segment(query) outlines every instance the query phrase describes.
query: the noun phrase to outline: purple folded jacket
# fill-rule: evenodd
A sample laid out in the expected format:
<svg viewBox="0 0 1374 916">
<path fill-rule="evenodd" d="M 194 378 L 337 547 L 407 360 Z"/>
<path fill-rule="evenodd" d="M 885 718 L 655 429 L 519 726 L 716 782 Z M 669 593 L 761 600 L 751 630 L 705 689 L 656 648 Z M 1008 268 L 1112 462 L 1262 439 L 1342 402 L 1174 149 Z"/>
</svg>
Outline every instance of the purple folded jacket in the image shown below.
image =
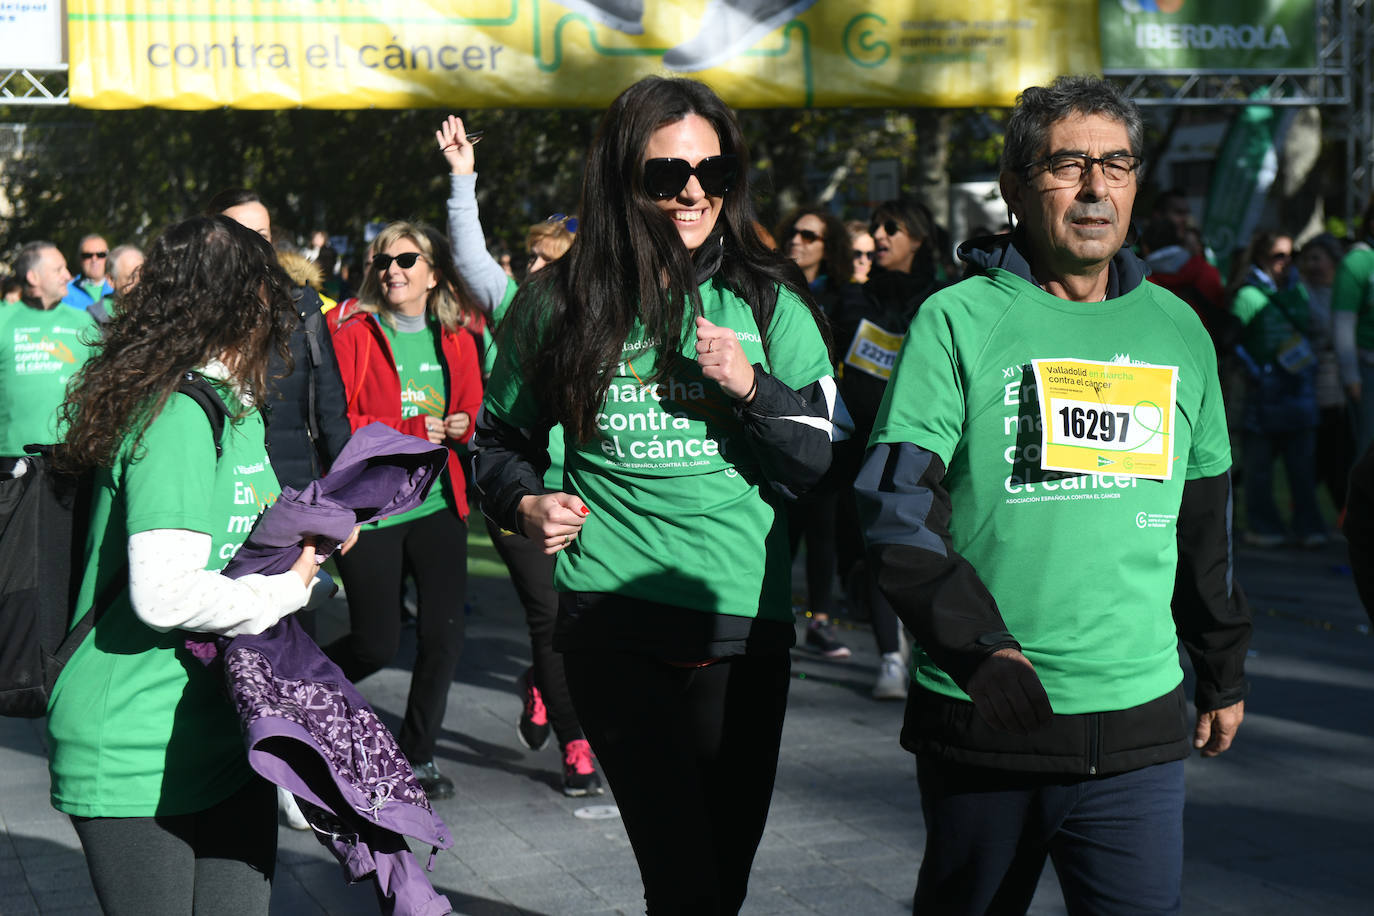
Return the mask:
<svg viewBox="0 0 1374 916">
<path fill-rule="evenodd" d="M 196 644 L 196 655 L 222 657 L 226 686 L 239 714 L 251 767 L 260 775 L 295 794 L 318 839 L 338 858 L 350 883 L 371 877 L 384 912 L 407 916 L 435 916 L 452 911 L 448 899 L 436 892 L 401 836 L 413 836 L 437 850 L 452 845 L 451 833 L 433 810 L 396 741 L 365 700 L 291 616 L 261 634 Z M 288 571 L 299 556 L 303 537 L 315 535 L 321 559 L 347 539 L 355 526 L 418 507 L 446 467 L 448 450 L 375 422 L 355 432 L 326 475 L 298 492 L 286 486 L 222 573 L 234 578 L 251 573 L 274 574 Z"/>
</svg>

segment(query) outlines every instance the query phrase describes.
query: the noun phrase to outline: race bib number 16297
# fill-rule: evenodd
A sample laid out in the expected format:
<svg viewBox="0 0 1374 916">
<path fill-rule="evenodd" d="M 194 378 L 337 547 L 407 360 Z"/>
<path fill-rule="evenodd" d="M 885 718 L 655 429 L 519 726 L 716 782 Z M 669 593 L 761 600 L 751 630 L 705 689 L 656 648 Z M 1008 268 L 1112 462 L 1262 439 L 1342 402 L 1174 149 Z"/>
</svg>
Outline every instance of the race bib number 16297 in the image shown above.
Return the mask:
<svg viewBox="0 0 1374 916">
<path fill-rule="evenodd" d="M 1176 404 L 1177 366 L 1128 365 L 1076 359 L 1043 359 L 1032 361 L 1043 421 L 1041 464 L 1047 470 L 1170 479 L 1172 469 L 1173 424 Z"/>
</svg>

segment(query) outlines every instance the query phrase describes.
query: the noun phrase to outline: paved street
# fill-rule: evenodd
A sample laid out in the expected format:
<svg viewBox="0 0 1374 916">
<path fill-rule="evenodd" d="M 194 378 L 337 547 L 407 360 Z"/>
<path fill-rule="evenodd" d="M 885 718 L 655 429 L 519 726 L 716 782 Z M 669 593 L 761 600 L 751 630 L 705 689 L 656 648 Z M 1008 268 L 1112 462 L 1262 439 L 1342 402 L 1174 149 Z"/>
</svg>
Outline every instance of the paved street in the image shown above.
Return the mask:
<svg viewBox="0 0 1374 916">
<path fill-rule="evenodd" d="M 1241 551 L 1241 573 L 1257 613 L 1247 717 L 1237 745 L 1221 759 L 1188 761 L 1185 914 L 1368 914 L 1374 883 L 1374 646 L 1338 544 L 1320 551 Z M 437 805 L 457 842 L 439 855 L 432 878 L 461 914 L 575 914 L 643 912 L 637 870 L 619 819 L 586 817 L 614 804 L 612 797 L 572 800 L 558 792 L 558 751 L 527 752 L 512 728 L 520 706 L 513 687 L 529 656 L 522 618 L 508 583 L 495 575 L 487 552 L 475 547 L 468 643 L 452 696 L 438 763 L 458 784 L 458 797 Z M 870 632 L 857 625 L 844 633 L 855 654 L 848 662 L 829 662 L 798 649 L 777 785 L 768 828 L 756 862 L 745 913 L 898 914 L 908 911 L 923 838 L 912 758 L 896 745 L 902 704 L 874 702 L 868 695 L 877 660 Z M 0 720 L 0 916 L 98 912 L 76 837 L 68 821 L 50 808 L 40 722 Z M 311 836 L 282 828 L 273 915 L 376 913 L 371 889 L 344 887 L 338 867 Z M 398 726 L 409 676 L 403 661 L 360 685 L 389 725 Z M 1050 868 L 1031 912 L 1063 913 Z M 338 606 L 321 625 L 325 637 L 342 623 Z"/>
</svg>

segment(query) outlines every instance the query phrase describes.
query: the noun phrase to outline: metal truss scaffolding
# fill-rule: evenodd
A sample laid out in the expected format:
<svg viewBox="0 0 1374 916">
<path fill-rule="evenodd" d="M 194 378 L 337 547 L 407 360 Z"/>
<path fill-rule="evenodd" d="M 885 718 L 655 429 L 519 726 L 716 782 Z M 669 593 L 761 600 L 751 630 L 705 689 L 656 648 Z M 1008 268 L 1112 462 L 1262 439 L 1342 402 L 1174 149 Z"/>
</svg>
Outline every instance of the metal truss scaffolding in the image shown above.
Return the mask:
<svg viewBox="0 0 1374 916">
<path fill-rule="evenodd" d="M 47 70 L 16 69 L 0 70 L 0 106 L 64 106 L 69 104 L 67 77 L 67 70 L 64 66 L 59 69 Z"/>
<path fill-rule="evenodd" d="M 1324 130 L 1328 137 L 1345 141 L 1347 183 L 1344 212 L 1353 218 L 1374 192 L 1374 61 L 1370 60 L 1374 43 L 1374 0 L 1318 0 L 1316 5 L 1318 46 L 1317 66 L 1311 69 L 1260 71 L 1172 71 L 1106 70 L 1104 74 L 1119 84 L 1140 106 L 1218 107 L 1259 105 L 1291 107 L 1319 106 L 1322 110 Z"/>
</svg>

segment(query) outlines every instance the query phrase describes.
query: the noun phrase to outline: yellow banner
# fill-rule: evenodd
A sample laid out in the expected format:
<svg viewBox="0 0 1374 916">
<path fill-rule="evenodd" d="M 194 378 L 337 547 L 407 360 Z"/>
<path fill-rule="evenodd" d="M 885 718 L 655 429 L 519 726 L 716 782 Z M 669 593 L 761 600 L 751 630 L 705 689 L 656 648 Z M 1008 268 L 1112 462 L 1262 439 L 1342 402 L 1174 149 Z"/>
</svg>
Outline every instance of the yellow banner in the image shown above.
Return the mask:
<svg viewBox="0 0 1374 916">
<path fill-rule="evenodd" d="M 248 108 L 601 107 L 632 82 L 649 74 L 691 74 L 711 84 L 729 103 L 742 107 L 1011 105 L 1018 90 L 1068 72 L 1100 71 L 1095 0 L 875 0 L 861 5 L 848 0 L 68 0 L 70 99 L 84 107 Z"/>
<path fill-rule="evenodd" d="M 1042 414 L 1041 467 L 1047 470 L 1140 477 L 1166 480 L 1172 477 L 1174 424 L 1178 367 L 1066 359 L 1032 360 Z"/>
</svg>

